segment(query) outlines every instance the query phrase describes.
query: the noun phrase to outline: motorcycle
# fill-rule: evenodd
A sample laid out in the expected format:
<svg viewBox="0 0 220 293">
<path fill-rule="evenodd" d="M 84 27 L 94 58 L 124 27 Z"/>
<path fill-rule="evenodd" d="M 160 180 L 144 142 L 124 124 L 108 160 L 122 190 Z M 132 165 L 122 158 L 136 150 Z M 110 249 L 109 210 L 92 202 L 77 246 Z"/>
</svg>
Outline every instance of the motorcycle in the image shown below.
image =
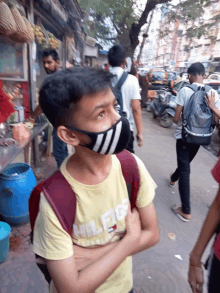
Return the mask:
<svg viewBox="0 0 220 293">
<path fill-rule="evenodd" d="M 162 127 L 167 128 L 171 127 L 173 123 L 173 118 L 175 114 L 176 106 L 175 97 L 176 99 L 176 94 L 171 90 L 165 88 L 158 91 L 156 98 L 152 101 L 151 105 L 151 109 L 153 113 L 153 118 L 161 117 L 160 118 L 160 124 Z"/>
</svg>

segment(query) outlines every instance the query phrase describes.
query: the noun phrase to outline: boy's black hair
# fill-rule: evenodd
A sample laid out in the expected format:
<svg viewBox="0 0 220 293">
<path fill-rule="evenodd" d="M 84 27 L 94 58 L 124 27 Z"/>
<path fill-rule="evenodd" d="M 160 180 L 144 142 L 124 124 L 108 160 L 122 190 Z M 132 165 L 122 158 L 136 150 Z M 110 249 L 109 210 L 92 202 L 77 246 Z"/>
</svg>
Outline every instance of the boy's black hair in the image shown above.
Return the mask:
<svg viewBox="0 0 220 293">
<path fill-rule="evenodd" d="M 126 57 L 124 48 L 120 45 L 116 44 L 118 45 L 114 45 L 109 51 L 108 54 L 108 58 L 109 64 L 113 67 L 117 67 L 121 66 Z"/>
<path fill-rule="evenodd" d="M 205 75 L 205 68 L 202 63 L 198 62 L 192 64 L 191 65 L 188 69 L 187 73 L 194 76 L 198 75 L 203 76 L 201 75 Z"/>
<path fill-rule="evenodd" d="M 49 48 L 47 49 L 45 49 L 42 53 L 42 58 L 44 58 L 50 56 L 55 60 L 53 61 L 57 61 L 59 60 L 59 56 L 56 50 Z"/>
<path fill-rule="evenodd" d="M 111 86 L 111 82 L 114 75 L 103 69 L 99 69 L 87 67 L 77 67 L 75 68 L 68 69 L 60 71 L 48 76 L 45 80 L 40 90 L 39 101 L 42 110 L 52 125 L 57 128 L 61 125 L 66 125 L 71 122 L 69 122 L 69 118 L 71 114 L 75 104 L 81 100 L 83 96 L 97 93 L 112 87 Z"/>
</svg>

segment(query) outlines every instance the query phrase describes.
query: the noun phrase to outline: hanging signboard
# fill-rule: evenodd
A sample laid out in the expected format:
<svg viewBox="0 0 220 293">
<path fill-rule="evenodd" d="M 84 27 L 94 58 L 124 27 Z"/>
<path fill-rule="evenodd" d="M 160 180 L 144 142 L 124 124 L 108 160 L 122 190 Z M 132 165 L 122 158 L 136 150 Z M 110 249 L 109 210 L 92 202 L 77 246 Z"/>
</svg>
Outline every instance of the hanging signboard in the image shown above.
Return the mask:
<svg viewBox="0 0 220 293">
<path fill-rule="evenodd" d="M 86 39 L 86 44 L 90 46 L 95 47 L 96 43 L 96 40 L 94 38 L 87 36 Z"/>
</svg>

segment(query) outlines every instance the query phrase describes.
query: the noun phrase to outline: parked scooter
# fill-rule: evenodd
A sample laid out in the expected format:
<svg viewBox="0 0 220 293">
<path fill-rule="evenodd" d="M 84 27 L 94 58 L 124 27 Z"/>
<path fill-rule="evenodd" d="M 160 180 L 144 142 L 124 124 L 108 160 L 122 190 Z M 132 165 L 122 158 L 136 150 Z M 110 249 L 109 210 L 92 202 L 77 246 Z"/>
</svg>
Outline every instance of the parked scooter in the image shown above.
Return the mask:
<svg viewBox="0 0 220 293">
<path fill-rule="evenodd" d="M 173 118 L 175 114 L 176 107 L 176 103 L 175 101 L 176 97 L 176 93 L 172 90 L 172 86 L 170 82 L 167 88 L 161 89 L 158 93 L 156 97 L 152 102 L 151 104 L 151 108 L 153 113 L 153 117 L 155 118 L 160 117 L 160 123 L 162 127 L 167 128 L 171 127 L 173 123 Z"/>
</svg>

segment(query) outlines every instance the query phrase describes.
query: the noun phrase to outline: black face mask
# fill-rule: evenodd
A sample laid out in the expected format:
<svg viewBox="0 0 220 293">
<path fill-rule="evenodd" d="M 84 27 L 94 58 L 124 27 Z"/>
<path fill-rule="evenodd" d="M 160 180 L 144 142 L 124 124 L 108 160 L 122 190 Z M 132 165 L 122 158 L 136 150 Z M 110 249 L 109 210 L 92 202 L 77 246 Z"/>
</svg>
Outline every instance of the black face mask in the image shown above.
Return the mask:
<svg viewBox="0 0 220 293">
<path fill-rule="evenodd" d="M 75 131 L 85 134 L 89 136 L 91 140 L 91 143 L 85 145 L 81 145 L 97 153 L 104 154 L 102 155 L 109 154 L 115 154 L 119 153 L 125 149 L 129 141 L 130 137 L 130 127 L 129 123 L 127 119 L 123 117 L 121 117 L 112 127 L 105 131 L 101 132 L 92 132 L 84 131 L 74 127 L 70 126 L 65 126 L 68 128 Z"/>
</svg>

